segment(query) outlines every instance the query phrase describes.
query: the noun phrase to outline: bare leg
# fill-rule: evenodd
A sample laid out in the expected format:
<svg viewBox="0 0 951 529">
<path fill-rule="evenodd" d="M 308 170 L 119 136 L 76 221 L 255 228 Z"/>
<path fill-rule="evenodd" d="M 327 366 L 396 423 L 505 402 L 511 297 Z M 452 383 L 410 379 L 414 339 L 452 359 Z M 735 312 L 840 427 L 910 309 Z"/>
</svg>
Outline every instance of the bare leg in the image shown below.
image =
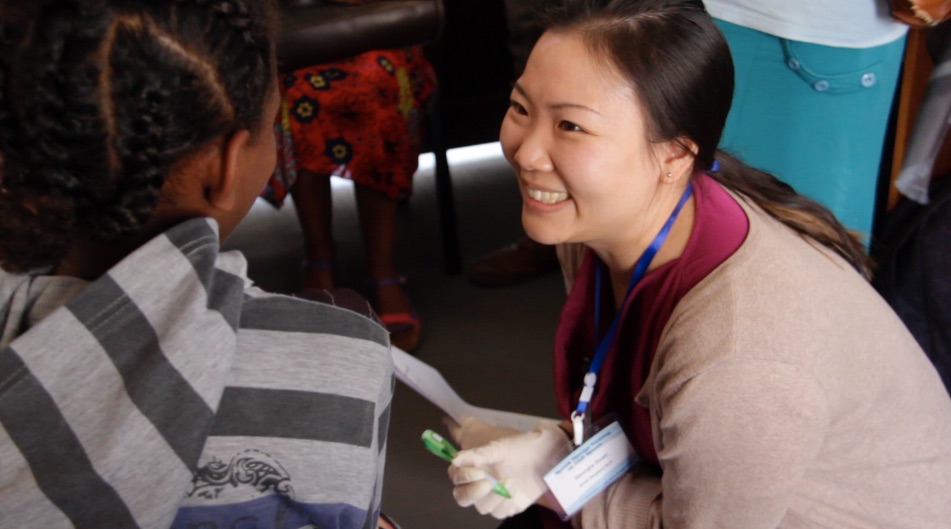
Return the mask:
<svg viewBox="0 0 951 529">
<path fill-rule="evenodd" d="M 355 184 L 356 200 L 362 235 L 365 247 L 367 263 L 367 273 L 370 281 L 399 277 L 395 261 L 396 221 L 398 210 L 398 201 L 389 198 L 386 194 L 363 185 Z M 410 310 L 411 306 L 402 285 L 395 284 L 380 287 L 376 293 L 376 308 L 380 313 L 405 312 Z"/>
<path fill-rule="evenodd" d="M 330 176 L 301 171 L 297 180 L 291 190 L 298 218 L 303 232 L 305 245 L 304 276 L 304 287 L 327 289 L 334 287 L 332 267 L 335 255 L 335 247 L 332 234 L 332 200 L 330 182 Z"/>
<path fill-rule="evenodd" d="M 358 213 L 366 253 L 368 278 L 374 286 L 370 296 L 374 308 L 381 317 L 398 313 L 412 314 L 413 308 L 409 298 L 402 284 L 395 280 L 399 275 L 395 260 L 396 222 L 399 202 L 390 198 L 384 193 L 363 185 L 355 184 L 355 190 Z M 419 338 L 418 322 L 415 328 L 411 325 L 403 325 L 398 329 L 392 329 L 391 339 L 394 344 L 408 351 L 414 349 Z"/>
</svg>

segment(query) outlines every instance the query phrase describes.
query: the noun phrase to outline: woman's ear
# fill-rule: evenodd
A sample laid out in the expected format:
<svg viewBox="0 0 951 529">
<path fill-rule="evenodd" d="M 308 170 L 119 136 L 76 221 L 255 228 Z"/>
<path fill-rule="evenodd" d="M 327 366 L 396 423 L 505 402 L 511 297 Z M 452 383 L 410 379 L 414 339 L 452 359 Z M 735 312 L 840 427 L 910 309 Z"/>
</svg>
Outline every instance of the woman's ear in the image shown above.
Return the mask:
<svg viewBox="0 0 951 529">
<path fill-rule="evenodd" d="M 669 183 L 678 182 L 683 178 L 690 178 L 693 169 L 698 147 L 694 141 L 685 137 L 679 137 L 666 142 L 662 147 L 662 164 L 664 180 Z"/>
<path fill-rule="evenodd" d="M 219 154 L 220 158 L 217 174 L 208 182 L 206 191 L 208 200 L 215 208 L 224 211 L 229 211 L 234 208 L 237 202 L 237 194 L 240 187 L 239 182 L 241 177 L 240 170 L 240 158 L 251 139 L 250 131 L 241 129 L 232 134 L 224 140 Z"/>
</svg>

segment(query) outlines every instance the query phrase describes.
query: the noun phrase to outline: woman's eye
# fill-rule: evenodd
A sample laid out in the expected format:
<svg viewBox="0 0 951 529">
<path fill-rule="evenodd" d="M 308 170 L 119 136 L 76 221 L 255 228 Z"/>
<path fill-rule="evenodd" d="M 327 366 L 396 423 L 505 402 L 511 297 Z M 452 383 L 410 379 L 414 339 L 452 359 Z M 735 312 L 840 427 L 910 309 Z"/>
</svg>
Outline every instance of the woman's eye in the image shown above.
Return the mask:
<svg viewBox="0 0 951 529">
<path fill-rule="evenodd" d="M 581 127 L 569 121 L 562 121 L 558 123 L 558 128 L 565 131 L 584 131 Z"/>
<path fill-rule="evenodd" d="M 519 103 L 514 101 L 510 101 L 510 105 L 511 109 L 515 111 L 515 113 L 522 115 L 527 115 L 527 110 Z"/>
</svg>

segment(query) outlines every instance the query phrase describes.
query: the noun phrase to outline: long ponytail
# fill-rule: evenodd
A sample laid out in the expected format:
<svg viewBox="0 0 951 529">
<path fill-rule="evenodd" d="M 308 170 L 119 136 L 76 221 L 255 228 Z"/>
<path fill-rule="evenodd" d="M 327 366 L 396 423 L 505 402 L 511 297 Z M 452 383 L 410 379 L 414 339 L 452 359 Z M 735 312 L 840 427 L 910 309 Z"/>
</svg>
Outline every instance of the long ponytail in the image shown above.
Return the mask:
<svg viewBox="0 0 951 529">
<path fill-rule="evenodd" d="M 872 273 L 872 262 L 859 239 L 842 225 L 830 210 L 818 202 L 796 192 L 791 186 L 774 176 L 745 164 L 721 149 L 716 156 L 719 163 L 719 170 L 709 175 L 725 187 L 749 199 L 771 216 L 802 235 L 807 236 L 833 250 L 869 280 Z"/>
</svg>

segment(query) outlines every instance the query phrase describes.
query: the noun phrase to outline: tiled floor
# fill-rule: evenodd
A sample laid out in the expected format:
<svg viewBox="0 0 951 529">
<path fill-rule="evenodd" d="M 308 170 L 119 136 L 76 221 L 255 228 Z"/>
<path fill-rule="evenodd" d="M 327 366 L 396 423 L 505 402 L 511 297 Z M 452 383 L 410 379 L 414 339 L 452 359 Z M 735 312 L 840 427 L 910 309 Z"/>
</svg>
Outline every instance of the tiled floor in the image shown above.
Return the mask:
<svg viewBox="0 0 951 529">
<path fill-rule="evenodd" d="M 444 271 L 431 156 L 423 154 L 415 182 L 415 195 L 404 204 L 399 215 L 399 260 L 410 281 L 409 291 L 424 322 L 424 335 L 416 356 L 438 369 L 464 400 L 476 405 L 547 416 L 555 416 L 551 379 L 551 343 L 564 293 L 561 277 L 557 272 L 519 285 L 487 289 L 469 284 L 464 275 L 447 276 Z M 406 529 L 486 529 L 496 527 L 498 521 L 454 504 L 445 464 L 423 448 L 419 435 L 428 427 L 444 433 L 441 412 L 406 386 L 399 383 L 393 405 L 384 488 L 384 510 Z M 489 251 L 514 240 L 522 234 L 519 217 L 520 201 L 514 179 L 496 144 L 452 151 L 450 157 L 463 258 L 466 263 Z M 265 289 L 288 292 L 298 288 L 302 242 L 292 203 L 277 211 L 259 200 L 227 245 L 242 250 L 249 257 L 251 277 Z M 340 286 L 361 290 L 363 257 L 351 187 L 343 181 L 334 187 L 334 216 Z"/>
</svg>

